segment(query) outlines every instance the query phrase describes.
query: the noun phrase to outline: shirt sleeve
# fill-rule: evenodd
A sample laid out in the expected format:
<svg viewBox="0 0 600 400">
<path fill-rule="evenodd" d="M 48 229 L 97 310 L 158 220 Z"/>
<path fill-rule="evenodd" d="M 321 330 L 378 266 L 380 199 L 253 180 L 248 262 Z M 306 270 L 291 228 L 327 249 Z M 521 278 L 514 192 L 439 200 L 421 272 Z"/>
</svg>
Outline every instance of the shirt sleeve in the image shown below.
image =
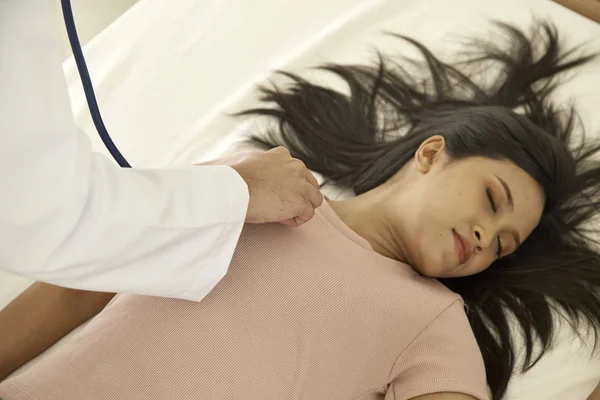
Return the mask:
<svg viewBox="0 0 600 400">
<path fill-rule="evenodd" d="M 62 286 L 89 290 L 130 293 L 199 300 L 206 296 L 226 273 L 245 219 L 249 197 L 246 183 L 232 168 L 221 165 L 164 170 L 140 169 L 121 169 L 102 155 L 92 152 L 89 138 L 75 126 L 56 44 L 45 0 L 1 0 L 0 5 L 0 160 L 0 181 L 3 187 L 0 202 L 0 267 L 21 276 Z"/>
<path fill-rule="evenodd" d="M 464 310 L 462 300 L 458 300 L 447 308 L 405 349 L 396 362 L 392 371 L 393 379 L 384 400 L 406 400 L 428 394 L 447 392 L 466 394 L 480 400 L 486 400 L 490 399 L 487 386 L 485 368 L 482 356 Z"/>
</svg>

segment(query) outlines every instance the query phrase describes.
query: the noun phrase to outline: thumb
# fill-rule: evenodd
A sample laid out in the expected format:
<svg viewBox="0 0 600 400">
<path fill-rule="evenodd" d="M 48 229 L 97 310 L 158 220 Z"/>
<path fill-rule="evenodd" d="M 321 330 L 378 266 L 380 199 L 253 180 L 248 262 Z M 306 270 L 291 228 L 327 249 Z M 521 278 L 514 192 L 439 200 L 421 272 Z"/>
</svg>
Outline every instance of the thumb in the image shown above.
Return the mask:
<svg viewBox="0 0 600 400">
<path fill-rule="evenodd" d="M 300 226 L 309 221 L 315 214 L 315 210 L 313 206 L 309 203 L 305 208 L 302 213 L 295 217 L 294 220 L 296 224 L 296 226 Z"/>
<path fill-rule="evenodd" d="M 297 221 L 293 218 L 289 219 L 283 220 L 278 222 L 281 224 L 287 226 L 297 227 L 299 225 L 295 222 Z"/>
</svg>

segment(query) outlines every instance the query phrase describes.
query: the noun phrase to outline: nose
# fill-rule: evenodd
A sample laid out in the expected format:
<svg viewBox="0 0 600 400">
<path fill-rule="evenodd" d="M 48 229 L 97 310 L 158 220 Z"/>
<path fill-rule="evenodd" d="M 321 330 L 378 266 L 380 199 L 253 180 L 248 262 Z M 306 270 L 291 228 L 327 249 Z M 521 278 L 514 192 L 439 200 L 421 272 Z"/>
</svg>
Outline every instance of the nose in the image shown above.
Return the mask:
<svg viewBox="0 0 600 400">
<path fill-rule="evenodd" d="M 492 245 L 493 240 L 494 236 L 490 231 L 490 229 L 484 229 L 482 226 L 478 225 L 473 227 L 473 236 L 475 240 L 475 247 L 474 251 L 478 253 Z"/>
</svg>

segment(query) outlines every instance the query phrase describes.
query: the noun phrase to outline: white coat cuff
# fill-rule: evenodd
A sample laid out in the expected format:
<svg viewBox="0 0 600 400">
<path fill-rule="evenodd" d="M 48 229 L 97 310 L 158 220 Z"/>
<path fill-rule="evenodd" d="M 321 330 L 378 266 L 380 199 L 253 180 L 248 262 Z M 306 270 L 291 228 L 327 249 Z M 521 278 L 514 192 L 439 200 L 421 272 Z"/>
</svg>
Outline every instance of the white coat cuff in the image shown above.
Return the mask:
<svg viewBox="0 0 600 400">
<path fill-rule="evenodd" d="M 223 165 L 219 170 L 220 177 L 228 199 L 228 208 L 231 212 L 229 222 L 223 224 L 223 230 L 216 246 L 210 257 L 204 260 L 205 266 L 199 270 L 199 274 L 193 282 L 192 285 L 185 293 L 178 297 L 189 300 L 196 301 L 202 300 L 218 283 L 226 274 L 234 253 L 240 235 L 243 228 L 249 202 L 249 194 L 247 185 L 241 177 L 233 168 Z"/>
</svg>

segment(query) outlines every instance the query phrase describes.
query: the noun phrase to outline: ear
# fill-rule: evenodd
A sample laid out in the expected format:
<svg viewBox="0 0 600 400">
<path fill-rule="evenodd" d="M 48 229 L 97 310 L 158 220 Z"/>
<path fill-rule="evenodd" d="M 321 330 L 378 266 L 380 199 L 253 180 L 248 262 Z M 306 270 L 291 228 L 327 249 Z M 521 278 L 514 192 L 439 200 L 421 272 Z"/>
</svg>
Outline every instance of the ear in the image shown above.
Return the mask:
<svg viewBox="0 0 600 400">
<path fill-rule="evenodd" d="M 435 135 L 430 137 L 423 142 L 415 153 L 415 160 L 418 171 L 422 173 L 426 173 L 430 171 L 434 164 L 445 158 L 446 153 L 445 148 L 445 138 L 439 135 Z"/>
</svg>

